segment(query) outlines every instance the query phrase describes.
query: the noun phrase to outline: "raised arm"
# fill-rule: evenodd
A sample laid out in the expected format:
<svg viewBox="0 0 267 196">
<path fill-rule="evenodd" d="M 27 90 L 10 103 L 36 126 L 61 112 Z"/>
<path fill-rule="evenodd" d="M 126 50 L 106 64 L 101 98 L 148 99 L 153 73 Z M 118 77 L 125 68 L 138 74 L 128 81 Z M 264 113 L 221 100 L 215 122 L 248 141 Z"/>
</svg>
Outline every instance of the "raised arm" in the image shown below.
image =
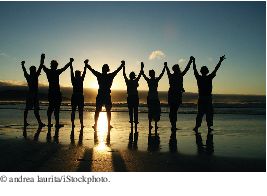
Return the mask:
<svg viewBox="0 0 267 196">
<path fill-rule="evenodd" d="M 125 61 L 123 60 L 122 59 L 121 64 L 114 72 L 110 73 L 115 77 L 120 70 L 122 69 L 125 64 Z"/>
<path fill-rule="evenodd" d="M 221 65 L 222 61 L 226 59 L 224 54 L 223 56 L 221 56 L 219 61 L 214 70 L 210 75 L 214 77 L 215 77 L 216 73 L 217 72 Z"/>
<path fill-rule="evenodd" d="M 194 73 L 195 77 L 199 77 L 200 76 L 197 70 L 195 62 L 195 58 L 193 56 L 193 65 Z"/>
<path fill-rule="evenodd" d="M 73 81 L 75 77 L 74 74 L 73 69 L 73 65 L 71 63 L 70 67 L 71 79 L 71 81 Z"/>
<path fill-rule="evenodd" d="M 144 78 L 148 83 L 149 79 L 146 75 L 145 75 L 144 71 L 141 73 Z M 144 67 L 144 62 L 143 65 Z"/>
<path fill-rule="evenodd" d="M 166 67 L 165 65 L 161 73 L 157 79 L 159 81 L 162 77 L 164 74 Z"/>
<path fill-rule="evenodd" d="M 85 67 L 89 69 L 95 76 L 97 76 L 102 73 L 98 72 L 95 70 L 88 64 L 89 60 L 87 59 L 83 62 L 85 63 Z"/>
<path fill-rule="evenodd" d="M 171 73 L 167 65 L 167 62 L 164 62 L 164 66 L 166 69 L 168 77 L 170 77 Z"/>
<path fill-rule="evenodd" d="M 25 65 L 25 61 L 23 61 L 21 62 L 22 68 L 22 69 L 24 73 L 25 78 L 29 75 L 26 70 Z"/>
<path fill-rule="evenodd" d="M 86 73 L 86 66 L 84 66 L 83 74 L 82 75 L 82 79 L 84 80 Z"/>
<path fill-rule="evenodd" d="M 190 66 L 193 60 L 193 57 L 191 56 L 189 61 L 186 67 L 182 73 L 183 77 L 185 75 L 190 68 Z"/>
<path fill-rule="evenodd" d="M 63 68 L 59 69 L 58 70 L 59 74 L 60 74 L 66 70 L 71 64 L 72 66 L 72 62 L 75 60 L 72 58 L 70 58 L 70 62 L 66 64 Z"/>
<path fill-rule="evenodd" d="M 126 83 L 128 80 L 125 70 L 125 66 L 123 66 L 123 75 Z"/>
<path fill-rule="evenodd" d="M 37 75 L 39 76 L 43 67 L 44 67 L 44 64 L 45 54 L 41 54 L 40 64 L 39 67 L 37 71 Z"/>
<path fill-rule="evenodd" d="M 144 63 L 142 61 L 141 64 L 141 69 L 136 79 L 138 82 L 139 80 L 140 79 L 143 72 L 144 67 Z"/>
</svg>

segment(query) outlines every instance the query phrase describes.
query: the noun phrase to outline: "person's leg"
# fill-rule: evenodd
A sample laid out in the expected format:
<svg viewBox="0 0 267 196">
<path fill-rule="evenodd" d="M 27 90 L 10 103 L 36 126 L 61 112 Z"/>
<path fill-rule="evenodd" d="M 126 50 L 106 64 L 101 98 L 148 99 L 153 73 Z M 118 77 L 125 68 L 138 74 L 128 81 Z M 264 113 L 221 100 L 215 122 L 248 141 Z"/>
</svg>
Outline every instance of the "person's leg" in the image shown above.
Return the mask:
<svg viewBox="0 0 267 196">
<path fill-rule="evenodd" d="M 107 113 L 108 127 L 108 129 L 112 128 L 111 123 L 111 110 L 112 106 L 111 97 L 110 94 L 107 98 L 107 102 L 105 104 L 106 109 Z"/>
<path fill-rule="evenodd" d="M 27 107 L 24 111 L 24 126 L 28 126 L 29 125 L 27 121 L 28 111 Z"/>
<path fill-rule="evenodd" d="M 59 118 L 60 108 L 62 99 L 61 94 L 61 92 L 58 96 L 57 98 L 56 96 L 56 102 L 54 114 L 56 123 L 56 127 L 60 128 L 58 127 L 60 127 Z"/>
<path fill-rule="evenodd" d="M 71 118 L 72 126 L 74 129 L 75 126 L 75 122 L 74 124 L 75 118 L 75 114 L 77 106 L 73 104 L 72 107 Z"/>
<path fill-rule="evenodd" d="M 79 112 L 79 116 L 81 128 L 85 127 L 84 126 L 83 121 L 83 113 L 84 107 L 83 106 L 79 106 L 78 108 Z"/>
<path fill-rule="evenodd" d="M 138 105 L 135 105 L 133 111 L 134 109 L 134 118 L 135 128 L 135 132 L 137 132 L 137 127 L 139 122 L 138 121 Z"/>
<path fill-rule="evenodd" d="M 207 107 L 206 120 L 208 128 L 209 133 L 210 132 L 214 129 L 212 129 L 213 123 L 213 114 L 214 114 L 213 110 L 212 99 L 210 99 L 207 104 Z"/>
<path fill-rule="evenodd" d="M 43 124 L 40 118 L 39 109 L 37 108 L 34 109 L 34 114 L 38 122 L 39 126 L 43 127 L 44 126 L 45 126 L 44 122 Z"/>
<path fill-rule="evenodd" d="M 51 117 L 54 110 L 54 109 L 50 104 L 49 102 L 48 110 L 47 111 L 48 125 L 49 126 L 51 127 L 52 126 L 51 121 Z"/>
<path fill-rule="evenodd" d="M 205 106 L 199 98 L 198 103 L 198 111 L 196 119 L 196 124 L 194 130 L 195 131 L 197 132 L 199 127 L 200 127 L 202 123 L 202 119 L 205 113 Z"/>
</svg>

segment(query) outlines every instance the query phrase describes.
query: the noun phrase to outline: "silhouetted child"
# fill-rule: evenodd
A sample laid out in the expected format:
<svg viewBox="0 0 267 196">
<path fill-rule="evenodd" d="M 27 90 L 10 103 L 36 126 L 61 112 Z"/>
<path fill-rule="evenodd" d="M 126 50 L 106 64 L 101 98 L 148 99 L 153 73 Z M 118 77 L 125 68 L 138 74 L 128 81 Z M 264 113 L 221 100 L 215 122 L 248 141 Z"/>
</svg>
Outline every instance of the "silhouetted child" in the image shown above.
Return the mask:
<svg viewBox="0 0 267 196">
<path fill-rule="evenodd" d="M 206 66 L 202 66 L 200 70 L 201 74 L 200 76 L 196 68 L 195 59 L 193 59 L 193 64 L 194 74 L 197 80 L 198 90 L 199 94 L 198 101 L 198 113 L 196 119 L 196 124 L 194 130 L 196 132 L 198 132 L 198 129 L 201 125 L 204 114 L 206 114 L 206 118 L 208 129 L 209 132 L 213 130 L 211 127 L 213 126 L 213 115 L 212 94 L 212 81 L 213 79 L 216 75 L 216 73 L 225 57 L 225 55 L 221 57 L 220 58 L 220 59 L 214 70 L 211 74 L 207 74 L 210 72 Z"/>
<path fill-rule="evenodd" d="M 149 70 L 149 74 L 150 78 L 148 78 L 142 71 L 142 74 L 145 80 L 147 81 L 149 89 L 147 99 L 148 110 L 149 126 L 149 134 L 151 134 L 152 125 L 151 124 L 153 119 L 155 122 L 155 133 L 157 136 L 157 123 L 160 119 L 161 110 L 159 97 L 158 96 L 158 92 L 157 87 L 158 89 L 158 83 L 164 74 L 166 66 L 164 66 L 164 67 L 161 74 L 160 73 L 159 77 L 155 77 L 155 71 L 153 70 Z"/>
<path fill-rule="evenodd" d="M 167 65 L 167 61 L 165 64 L 168 76 L 169 82 L 170 88 L 169 86 L 168 97 L 168 103 L 170 110 L 169 115 L 169 119 L 171 123 L 172 128 L 172 132 L 173 131 L 177 130 L 176 125 L 177 117 L 177 113 L 179 108 L 182 103 L 182 95 L 184 91 L 185 93 L 183 86 L 183 76 L 186 74 L 190 67 L 191 61 L 192 63 L 192 59 L 190 56 L 190 59 L 184 71 L 181 71 L 179 66 L 180 65 L 176 64 L 172 67 L 173 73 L 173 75 L 170 71 Z"/>
<path fill-rule="evenodd" d="M 97 128 L 97 124 L 100 111 L 101 113 L 102 107 L 104 104 L 107 112 L 108 125 L 108 129 L 112 128 L 111 127 L 110 123 L 111 119 L 111 111 L 112 105 L 110 93 L 111 93 L 111 88 L 113 81 L 113 80 L 117 74 L 122 68 L 125 64 L 125 61 L 121 61 L 121 64 L 118 69 L 111 73 L 108 73 L 110 70 L 108 65 L 106 64 L 105 63 L 102 67 L 102 73 L 98 72 L 95 70 L 87 63 L 86 66 L 97 78 L 99 87 L 98 92 L 98 94 L 96 98 L 96 102 L 95 121 L 95 125 L 92 127 L 95 129 Z"/>
<path fill-rule="evenodd" d="M 71 99 L 72 112 L 71 114 L 72 128 L 76 127 L 75 126 L 74 122 L 76 109 L 78 107 L 80 123 L 81 124 L 81 128 L 83 128 L 83 117 L 84 101 L 83 88 L 83 84 L 86 73 L 86 66 L 84 66 L 84 70 L 82 74 L 81 73 L 79 70 L 76 70 L 74 75 L 72 64 L 71 66 L 70 64 L 71 80 L 73 87 L 73 93 Z M 83 63 L 87 64 L 88 62 L 88 60 L 87 60 Z"/>
<path fill-rule="evenodd" d="M 29 125 L 27 121 L 28 111 L 34 108 L 34 114 L 37 120 L 40 127 L 46 126 L 43 124 L 40 118 L 39 111 L 39 106 L 38 87 L 38 79 L 42 70 L 45 57 L 45 56 L 43 53 L 41 56 L 40 65 L 37 71 L 35 66 L 31 66 L 30 69 L 30 74 L 27 73 L 25 66 L 25 61 L 22 61 L 21 63 L 25 78 L 26 78 L 28 86 L 28 91 L 26 99 L 26 105 L 24 113 L 24 125 L 25 127 Z"/>
<path fill-rule="evenodd" d="M 143 71 L 144 64 L 142 62 L 141 65 L 141 69 L 136 79 L 136 76 L 134 72 L 130 72 L 129 77 L 130 79 L 127 78 L 125 71 L 125 66 L 123 66 L 123 74 L 127 88 L 127 95 L 128 93 L 127 101 L 129 113 L 129 115 L 131 126 L 131 135 L 132 133 L 133 123 L 135 123 L 135 133 L 137 133 L 137 124 L 139 123 L 138 120 L 138 114 L 139 100 L 138 91 L 137 89 L 139 85 L 138 83 L 140 78 Z"/>
<path fill-rule="evenodd" d="M 72 63 L 75 60 L 72 58 L 70 58 L 70 62 L 60 69 L 56 69 L 58 68 L 58 62 L 54 60 L 51 61 L 51 69 L 49 69 L 46 67 L 43 68 L 47 76 L 48 81 L 49 83 L 49 87 L 48 98 L 49 104 L 47 112 L 48 122 L 48 126 L 52 126 L 51 122 L 51 118 L 53 111 L 54 113 L 56 124 L 55 126 L 58 128 L 60 127 L 59 120 L 59 116 L 60 108 L 62 100 L 62 95 L 60 89 L 59 78 L 60 74 L 66 70 Z"/>
</svg>

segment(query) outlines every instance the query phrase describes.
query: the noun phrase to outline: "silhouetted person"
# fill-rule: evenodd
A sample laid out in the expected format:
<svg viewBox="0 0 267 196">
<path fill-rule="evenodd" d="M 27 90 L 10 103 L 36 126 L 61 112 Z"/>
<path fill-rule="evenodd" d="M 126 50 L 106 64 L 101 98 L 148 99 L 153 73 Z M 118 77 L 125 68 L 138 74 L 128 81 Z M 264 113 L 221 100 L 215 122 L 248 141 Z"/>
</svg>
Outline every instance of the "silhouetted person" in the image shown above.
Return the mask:
<svg viewBox="0 0 267 196">
<path fill-rule="evenodd" d="M 75 60 L 72 58 L 70 58 L 70 62 L 60 69 L 56 69 L 58 68 L 58 62 L 54 60 L 51 61 L 51 69 L 49 69 L 44 66 L 44 68 L 43 68 L 47 76 L 48 81 L 49 83 L 49 87 L 48 98 L 49 104 L 47 112 L 48 122 L 48 126 L 52 126 L 51 122 L 51 118 L 53 111 L 54 113 L 56 123 L 55 127 L 60 127 L 59 121 L 59 117 L 60 107 L 62 99 L 62 95 L 60 89 L 59 78 L 60 74 L 66 70 L 72 63 Z"/>
<path fill-rule="evenodd" d="M 183 86 L 183 76 L 186 74 L 190 67 L 190 65 L 192 61 L 192 57 L 190 57 L 190 59 L 184 71 L 181 71 L 179 66 L 180 65 L 176 64 L 172 67 L 173 73 L 173 75 L 170 71 L 167 65 L 167 61 L 165 64 L 168 76 L 169 82 L 170 88 L 169 86 L 168 97 L 168 103 L 170 110 L 169 115 L 169 119 L 171 123 L 172 128 L 172 132 L 173 131 L 177 130 L 176 125 L 177 117 L 177 113 L 179 108 L 182 103 L 182 95 L 184 91 L 185 93 Z"/>
<path fill-rule="evenodd" d="M 71 99 L 72 112 L 71 115 L 72 126 L 74 129 L 75 125 L 74 122 L 76 109 L 78 106 L 79 116 L 81 127 L 83 127 L 83 117 L 84 101 L 83 88 L 83 84 L 86 73 L 86 65 L 82 74 L 81 73 L 79 70 L 76 70 L 74 75 L 72 64 L 71 66 L 70 64 L 71 77 L 71 81 L 73 86 L 73 93 Z M 84 63 L 88 63 L 87 59 Z"/>
<path fill-rule="evenodd" d="M 207 74 L 209 73 L 208 67 L 204 66 L 200 68 L 201 76 L 198 72 L 196 68 L 195 59 L 193 60 L 193 64 L 194 74 L 197 80 L 198 90 L 199 94 L 198 101 L 198 113 L 196 119 L 196 124 L 194 130 L 196 132 L 198 132 L 198 129 L 201 125 L 204 114 L 206 114 L 206 118 L 208 129 L 209 132 L 213 130 L 212 128 L 213 124 L 213 115 L 212 94 L 212 81 L 213 79 L 216 75 L 216 73 L 225 57 L 225 55 L 221 56 L 219 61 L 214 70 L 211 74 Z"/>
<path fill-rule="evenodd" d="M 117 74 L 122 68 L 125 64 L 125 61 L 121 61 L 121 64 L 118 69 L 111 73 L 108 73 L 110 70 L 108 65 L 106 64 L 105 63 L 102 67 L 102 73 L 98 72 L 91 67 L 88 63 L 87 61 L 86 66 L 97 78 L 99 87 L 98 92 L 98 94 L 96 98 L 96 102 L 95 121 L 95 125 L 92 127 L 95 129 L 97 128 L 97 124 L 100 111 L 101 113 L 102 107 L 104 104 L 107 112 L 108 125 L 108 129 L 112 128 L 111 127 L 110 123 L 111 119 L 111 111 L 112 105 L 110 93 L 111 93 L 111 88 L 113 81 L 113 80 Z"/>
<path fill-rule="evenodd" d="M 46 124 L 43 124 L 40 118 L 39 111 L 39 106 L 38 87 L 38 79 L 42 70 L 45 57 L 45 56 L 43 53 L 41 56 L 40 65 L 37 71 L 35 66 L 31 66 L 30 69 L 30 74 L 27 73 L 25 66 L 25 61 L 22 61 L 21 63 L 25 78 L 26 78 L 28 86 L 28 91 L 26 101 L 26 105 L 24 113 L 24 126 L 28 126 L 29 125 L 27 121 L 28 111 L 32 109 L 34 109 L 34 114 L 38 122 L 39 126 L 43 127 Z"/>
<path fill-rule="evenodd" d="M 134 72 L 130 72 L 129 77 L 130 79 L 127 78 L 125 71 L 125 66 L 123 66 L 123 74 L 127 88 L 127 95 L 128 93 L 127 101 L 129 113 L 129 115 L 131 126 L 131 134 L 133 134 L 133 123 L 135 123 L 135 132 L 137 136 L 137 124 L 139 123 L 138 120 L 138 114 L 139 100 L 138 91 L 137 89 L 139 85 L 138 83 L 140 78 L 143 71 L 144 64 L 142 62 L 141 65 L 141 69 L 136 79 L 136 76 Z M 130 136 L 131 138 L 131 135 Z"/>
<path fill-rule="evenodd" d="M 157 136 L 157 123 L 160 119 L 161 110 L 159 97 L 158 96 L 158 92 L 157 87 L 158 89 L 158 83 L 164 74 L 166 66 L 164 66 L 164 67 L 161 74 L 160 73 L 159 77 L 155 77 L 155 71 L 153 70 L 149 70 L 149 74 L 150 78 L 148 78 L 142 71 L 142 74 L 145 80 L 147 81 L 149 89 L 147 99 L 148 110 L 149 126 L 149 134 L 151 134 L 152 125 L 151 124 L 153 119 L 155 122 L 155 133 Z"/>
</svg>

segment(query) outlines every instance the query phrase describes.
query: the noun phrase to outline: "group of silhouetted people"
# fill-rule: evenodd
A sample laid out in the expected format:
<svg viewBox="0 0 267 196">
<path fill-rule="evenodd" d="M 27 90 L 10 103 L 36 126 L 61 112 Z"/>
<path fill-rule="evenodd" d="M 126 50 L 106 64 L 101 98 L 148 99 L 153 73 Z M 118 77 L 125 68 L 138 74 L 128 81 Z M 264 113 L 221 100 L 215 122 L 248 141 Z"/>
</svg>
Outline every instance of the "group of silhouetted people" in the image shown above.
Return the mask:
<svg viewBox="0 0 267 196">
<path fill-rule="evenodd" d="M 54 112 L 55 120 L 55 127 L 59 129 L 62 125 L 59 122 L 59 115 L 62 99 L 62 95 L 60 89 L 59 76 L 70 66 L 71 80 L 73 88 L 73 93 L 71 99 L 71 105 L 72 109 L 71 116 L 72 128 L 74 128 L 75 112 L 78 107 L 80 123 L 82 128 L 84 127 L 83 118 L 84 101 L 83 88 L 83 82 L 88 68 L 97 79 L 99 87 L 96 99 L 95 120 L 93 127 L 96 131 L 99 115 L 104 105 L 106 109 L 108 122 L 109 131 L 112 127 L 110 123 L 111 119 L 111 110 L 112 106 L 111 95 L 111 87 L 114 79 L 121 69 L 123 69 L 123 74 L 127 88 L 127 101 L 131 126 L 131 134 L 133 134 L 133 125 L 135 125 L 135 137 L 138 137 L 137 126 L 138 122 L 138 109 L 139 105 L 138 86 L 139 79 L 143 76 L 147 83 L 149 89 L 147 99 L 149 127 L 149 134 L 151 134 L 153 120 L 155 123 L 155 136 L 158 136 L 157 131 L 158 127 L 157 124 L 160 120 L 161 108 L 157 89 L 160 80 L 164 74 L 166 69 L 169 81 L 168 100 L 168 104 L 170 109 L 169 118 L 171 125 L 171 129 L 174 133 L 177 129 L 176 126 L 178 110 L 182 102 L 182 96 L 185 91 L 183 85 L 183 78 L 189 69 L 191 64 L 193 63 L 194 74 L 197 81 L 199 95 L 198 100 L 198 111 L 194 131 L 198 133 L 198 129 L 201 125 L 202 119 L 205 113 L 209 133 L 212 131 L 213 121 L 212 88 L 212 81 L 223 60 L 225 59 L 225 56 L 220 57 L 220 59 L 214 70 L 210 75 L 207 66 L 200 67 L 200 75 L 196 68 L 195 59 L 192 55 L 184 71 L 181 71 L 178 63 L 172 67 L 173 73 L 168 69 L 167 62 L 164 63 L 164 67 L 160 75 L 157 78 L 154 70 L 149 70 L 149 78 L 144 74 L 144 63 L 141 61 L 141 69 L 137 77 L 135 73 L 131 72 L 128 79 L 125 70 L 125 61 L 121 61 L 121 65 L 113 72 L 109 74 L 110 70 L 108 64 L 102 65 L 102 73 L 95 70 L 89 65 L 89 59 L 84 61 L 84 69 L 82 73 L 79 70 L 73 71 L 73 64 L 74 59 L 70 57 L 70 62 L 66 64 L 63 68 L 58 69 L 58 63 L 55 59 L 51 61 L 50 69 L 44 65 L 45 54 L 41 55 L 40 65 L 38 69 L 34 66 L 30 66 L 30 73 L 28 74 L 25 67 L 25 61 L 21 62 L 22 67 L 29 89 L 26 100 L 26 105 L 24 113 L 24 127 L 29 125 L 27 121 L 28 110 L 33 109 L 40 128 L 46 125 L 40 120 L 39 109 L 38 86 L 38 78 L 42 70 L 46 73 L 47 79 L 49 83 L 48 98 L 49 103 L 47 112 L 48 124 L 47 126 L 51 128 L 53 126 L 51 122 L 52 113 Z"/>
</svg>

